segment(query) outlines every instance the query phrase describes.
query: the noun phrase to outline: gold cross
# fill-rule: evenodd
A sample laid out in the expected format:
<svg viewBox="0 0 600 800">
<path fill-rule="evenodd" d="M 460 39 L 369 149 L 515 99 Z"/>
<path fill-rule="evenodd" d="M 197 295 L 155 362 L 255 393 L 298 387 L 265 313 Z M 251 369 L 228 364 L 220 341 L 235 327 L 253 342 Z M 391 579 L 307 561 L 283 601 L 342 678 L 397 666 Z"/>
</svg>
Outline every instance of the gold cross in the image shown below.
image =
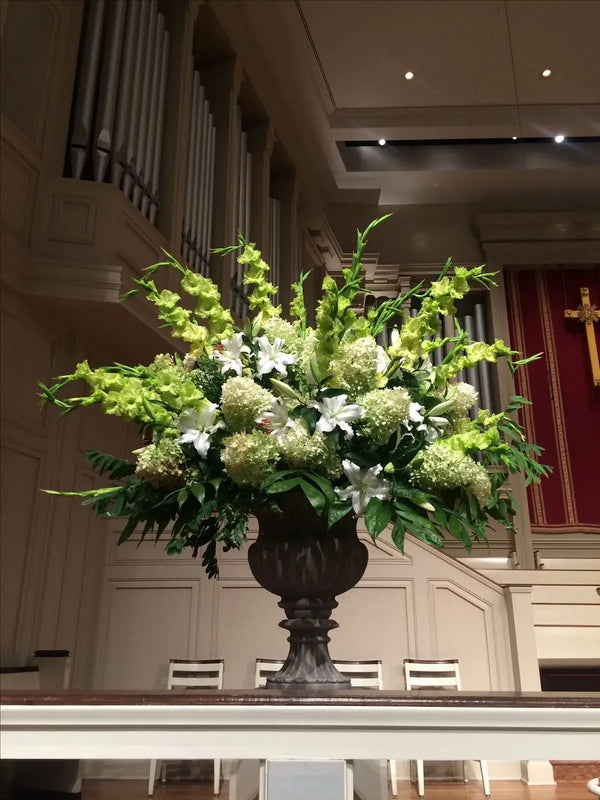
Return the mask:
<svg viewBox="0 0 600 800">
<path fill-rule="evenodd" d="M 590 304 L 589 291 L 588 287 L 582 287 L 580 290 L 582 302 L 575 310 L 565 309 L 564 314 L 565 318 L 576 318 L 585 325 L 593 382 L 594 386 L 600 386 L 600 365 L 597 346 L 595 337 L 594 324 L 600 320 L 600 314 L 595 304 Z"/>
</svg>

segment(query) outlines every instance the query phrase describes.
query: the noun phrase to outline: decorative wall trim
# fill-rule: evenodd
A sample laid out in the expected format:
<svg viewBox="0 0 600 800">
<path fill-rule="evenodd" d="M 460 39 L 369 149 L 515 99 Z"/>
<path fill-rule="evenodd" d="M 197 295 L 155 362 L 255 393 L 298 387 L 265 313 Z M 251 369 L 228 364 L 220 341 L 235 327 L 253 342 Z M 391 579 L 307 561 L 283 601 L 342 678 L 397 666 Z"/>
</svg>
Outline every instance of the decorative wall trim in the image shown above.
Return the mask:
<svg viewBox="0 0 600 800">
<path fill-rule="evenodd" d="M 499 213 L 479 214 L 475 216 L 475 227 L 488 259 L 502 265 L 555 264 L 573 264 L 596 263 L 600 261 L 600 213 L 590 212 L 555 213 Z"/>
</svg>

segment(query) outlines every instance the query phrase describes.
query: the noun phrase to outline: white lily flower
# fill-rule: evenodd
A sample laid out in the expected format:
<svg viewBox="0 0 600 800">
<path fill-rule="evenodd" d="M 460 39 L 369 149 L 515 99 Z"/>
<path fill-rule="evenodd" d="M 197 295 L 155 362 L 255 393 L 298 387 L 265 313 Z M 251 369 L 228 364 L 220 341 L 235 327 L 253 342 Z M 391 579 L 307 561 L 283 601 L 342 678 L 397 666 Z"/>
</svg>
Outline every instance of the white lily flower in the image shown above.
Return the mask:
<svg viewBox="0 0 600 800">
<path fill-rule="evenodd" d="M 264 412 L 261 416 L 256 419 L 256 423 L 263 423 L 268 432 L 277 439 L 281 438 L 287 429 L 294 426 L 294 420 L 290 419 L 288 414 L 288 410 L 285 404 L 277 399 L 270 411 Z"/>
<path fill-rule="evenodd" d="M 411 402 L 409 406 L 409 411 L 408 418 L 403 424 L 408 428 L 414 428 L 418 431 L 423 431 L 427 430 L 427 425 L 424 420 L 424 414 L 425 410 L 423 406 L 416 402 Z"/>
<path fill-rule="evenodd" d="M 243 343 L 243 333 L 239 332 L 234 334 L 231 339 L 225 339 L 220 342 L 220 348 L 213 351 L 212 358 L 220 364 L 222 374 L 232 371 L 236 373 L 238 377 L 242 375 L 243 364 L 241 358 L 242 354 L 251 352 L 249 346 Z"/>
<path fill-rule="evenodd" d="M 364 408 L 357 404 L 350 404 L 346 405 L 347 395 L 343 394 L 332 397 L 325 397 L 318 401 L 312 401 L 309 405 L 317 409 L 322 414 L 316 425 L 316 430 L 322 433 L 327 433 L 332 431 L 337 427 L 344 431 L 349 439 L 353 436 L 353 431 L 348 423 L 363 417 L 365 413 Z"/>
<path fill-rule="evenodd" d="M 354 463 L 346 459 L 341 464 L 350 483 L 349 487 L 342 489 L 335 489 L 341 500 L 351 500 L 354 511 L 358 515 L 363 514 L 371 498 L 376 497 L 382 500 L 390 499 L 390 481 L 378 477 L 383 470 L 382 464 L 378 464 L 368 469 L 362 469 Z"/>
<path fill-rule="evenodd" d="M 274 370 L 276 370 L 283 375 L 287 375 L 287 365 L 295 364 L 297 361 L 297 356 L 283 352 L 284 340 L 278 336 L 271 344 L 267 336 L 262 336 L 257 339 L 259 349 L 258 358 L 258 378 L 268 374 Z"/>
<path fill-rule="evenodd" d="M 377 372 L 383 375 L 386 371 L 389 365 L 391 360 L 387 354 L 385 350 L 381 345 L 377 345 Z"/>
<path fill-rule="evenodd" d="M 224 423 L 220 421 L 215 423 L 217 405 L 213 403 L 208 403 L 199 410 L 189 409 L 184 410 L 176 423 L 183 436 L 176 440 L 178 444 L 193 444 L 197 452 L 202 458 L 206 458 L 210 445 L 210 437 L 218 429 L 224 427 Z"/>
</svg>

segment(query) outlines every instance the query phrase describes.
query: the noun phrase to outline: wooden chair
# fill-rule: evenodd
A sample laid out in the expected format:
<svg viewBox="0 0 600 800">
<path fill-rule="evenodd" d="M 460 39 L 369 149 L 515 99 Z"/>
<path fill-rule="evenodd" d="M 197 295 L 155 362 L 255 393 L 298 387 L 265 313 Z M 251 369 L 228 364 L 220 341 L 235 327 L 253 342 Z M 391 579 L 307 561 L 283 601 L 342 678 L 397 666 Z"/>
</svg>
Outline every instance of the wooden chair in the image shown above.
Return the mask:
<svg viewBox="0 0 600 800">
<path fill-rule="evenodd" d="M 171 659 L 169 663 L 169 670 L 167 686 L 167 690 L 191 690 L 208 688 L 213 689 L 222 689 L 223 681 L 224 663 L 223 659 L 201 660 Z M 150 763 L 150 769 L 148 787 L 148 797 L 153 794 L 158 761 L 153 759 Z M 220 759 L 214 759 L 214 795 L 218 795 L 220 791 Z M 161 780 L 164 784 L 166 779 L 165 764 L 162 762 L 161 773 Z"/>
<path fill-rule="evenodd" d="M 461 686 L 458 659 L 442 660 L 430 660 L 404 659 L 404 671 L 407 690 L 420 689 L 453 689 L 460 692 Z M 490 797 L 490 790 L 487 761 L 480 761 L 481 776 L 485 795 Z M 420 797 L 424 797 L 424 766 L 422 760 L 417 760 L 417 775 L 418 793 Z M 463 763 L 463 776 L 464 774 L 464 761 Z"/>
<path fill-rule="evenodd" d="M 382 661 L 378 660 L 354 661 L 340 660 L 334 661 L 335 667 L 346 677 L 350 679 L 352 688 L 375 688 L 379 690 L 383 690 Z M 397 797 L 397 777 L 396 764 L 395 760 L 389 760 L 388 764 L 392 795 Z"/>
<path fill-rule="evenodd" d="M 257 658 L 255 668 L 255 688 L 265 688 L 267 679 L 270 675 L 274 674 L 280 670 L 284 664 L 284 660 L 262 659 Z"/>
</svg>

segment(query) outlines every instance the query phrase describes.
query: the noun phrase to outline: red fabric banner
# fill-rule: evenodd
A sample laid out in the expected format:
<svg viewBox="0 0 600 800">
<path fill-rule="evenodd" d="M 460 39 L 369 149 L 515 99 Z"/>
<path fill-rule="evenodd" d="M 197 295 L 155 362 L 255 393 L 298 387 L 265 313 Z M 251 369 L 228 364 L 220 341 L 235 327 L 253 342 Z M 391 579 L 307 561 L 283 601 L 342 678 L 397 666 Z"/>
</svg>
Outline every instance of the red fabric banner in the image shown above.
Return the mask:
<svg viewBox="0 0 600 800">
<path fill-rule="evenodd" d="M 600 267 L 575 269 L 519 269 L 506 272 L 507 300 L 512 347 L 527 355 L 544 352 L 541 359 L 517 371 L 516 390 L 534 403 L 523 410 L 520 421 L 528 438 L 546 448 L 541 461 L 553 466 L 553 474 L 538 485 L 530 485 L 528 495 L 531 521 L 533 532 L 600 532 L 600 388 L 593 385 L 585 326 L 577 319 L 565 319 L 564 309 L 576 309 L 581 303 L 580 287 L 589 287 L 591 305 L 600 306 Z M 594 325 L 597 346 L 600 352 L 600 323 Z"/>
</svg>

